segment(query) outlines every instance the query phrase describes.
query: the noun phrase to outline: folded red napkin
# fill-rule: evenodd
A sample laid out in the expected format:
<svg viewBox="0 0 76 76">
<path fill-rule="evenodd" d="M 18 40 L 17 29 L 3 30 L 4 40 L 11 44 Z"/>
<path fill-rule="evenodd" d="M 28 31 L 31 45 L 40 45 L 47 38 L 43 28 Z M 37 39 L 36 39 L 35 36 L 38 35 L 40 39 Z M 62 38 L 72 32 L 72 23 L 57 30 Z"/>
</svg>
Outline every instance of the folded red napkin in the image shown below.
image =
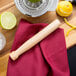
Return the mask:
<svg viewBox="0 0 76 76">
<path fill-rule="evenodd" d="M 7 76 L 70 76 L 69 69 L 68 61 L 67 56 L 67 51 L 65 43 L 64 32 L 62 29 L 58 29 L 46 38 L 43 40 L 38 44 L 34 47 L 19 57 L 20 58 L 15 61 L 13 61 L 9 58 L 7 73 Z M 48 24 L 43 23 L 33 24 L 25 20 L 21 20 L 17 31 L 15 37 L 14 44 L 13 42 L 12 50 L 10 51 L 14 51 L 18 48 L 27 40 L 39 31 Z"/>
</svg>

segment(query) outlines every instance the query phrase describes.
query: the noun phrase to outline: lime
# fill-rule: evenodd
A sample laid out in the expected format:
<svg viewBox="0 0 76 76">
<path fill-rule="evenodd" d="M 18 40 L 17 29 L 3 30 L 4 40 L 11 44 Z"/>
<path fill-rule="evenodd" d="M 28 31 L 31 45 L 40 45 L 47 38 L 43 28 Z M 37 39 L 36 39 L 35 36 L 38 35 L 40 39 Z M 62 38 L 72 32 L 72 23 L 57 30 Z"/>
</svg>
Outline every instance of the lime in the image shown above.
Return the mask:
<svg viewBox="0 0 76 76">
<path fill-rule="evenodd" d="M 5 29 L 9 29 L 7 30 L 14 28 L 16 25 L 16 21 L 17 23 L 16 17 L 14 16 L 15 15 L 10 12 L 3 12 L 0 16 L 0 26 Z"/>
<path fill-rule="evenodd" d="M 39 0 L 29 0 L 30 2 L 35 3 L 41 1 Z"/>
</svg>

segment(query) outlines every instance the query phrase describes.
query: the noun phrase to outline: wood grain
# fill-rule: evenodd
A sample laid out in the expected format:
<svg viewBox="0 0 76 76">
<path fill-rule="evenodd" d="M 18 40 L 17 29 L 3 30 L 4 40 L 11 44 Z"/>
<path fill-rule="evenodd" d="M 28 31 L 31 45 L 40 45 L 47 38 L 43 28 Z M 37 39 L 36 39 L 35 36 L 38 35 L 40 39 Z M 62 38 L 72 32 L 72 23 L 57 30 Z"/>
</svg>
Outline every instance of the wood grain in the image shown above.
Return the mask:
<svg viewBox="0 0 76 76">
<path fill-rule="evenodd" d="M 0 12 L 2 11 L 6 11 L 5 10 L 10 8 L 15 5 L 14 2 L 12 2 L 0 8 Z"/>
<path fill-rule="evenodd" d="M 14 1 L 12 0 L 0 0 L 0 8 L 6 5 L 11 3 L 12 2 Z"/>
<path fill-rule="evenodd" d="M 15 34 L 16 31 L 20 20 L 22 19 L 20 18 L 26 19 L 26 20 L 31 22 L 34 23 L 48 23 L 49 24 L 53 21 L 58 18 L 62 23 L 63 24 L 59 27 L 61 28 L 65 29 L 64 30 L 65 35 L 66 43 L 67 48 L 72 46 L 76 44 L 76 33 L 75 35 L 76 31 L 76 30 L 72 30 L 74 31 L 70 32 L 70 34 L 67 38 L 66 36 L 66 33 L 69 28 L 70 30 L 70 27 L 66 25 L 61 17 L 57 16 L 56 12 L 48 12 L 45 14 L 39 17 L 34 18 L 24 15 L 21 13 L 19 11 L 16 7 L 15 5 L 10 8 L 3 11 L 8 11 L 9 11 L 13 13 L 13 15 L 14 13 L 17 19 L 18 20 L 17 25 L 14 29 L 10 30 L 5 30 L 0 27 L 0 32 L 1 32 L 5 35 L 7 42 L 6 46 L 5 47 L 0 53 L 0 76 L 6 76 L 7 67 L 8 61 L 9 54 L 8 56 L 8 54 L 10 49 L 11 49 Z M 74 6 L 73 13 L 68 19 L 69 22 L 75 25 L 76 25 L 76 17 L 75 19 L 76 13 L 76 6 Z M 0 8 L 5 6 L 13 1 L 14 0 L 0 0 Z M 4 12 L 2 11 L 0 11 L 0 13 Z"/>
</svg>

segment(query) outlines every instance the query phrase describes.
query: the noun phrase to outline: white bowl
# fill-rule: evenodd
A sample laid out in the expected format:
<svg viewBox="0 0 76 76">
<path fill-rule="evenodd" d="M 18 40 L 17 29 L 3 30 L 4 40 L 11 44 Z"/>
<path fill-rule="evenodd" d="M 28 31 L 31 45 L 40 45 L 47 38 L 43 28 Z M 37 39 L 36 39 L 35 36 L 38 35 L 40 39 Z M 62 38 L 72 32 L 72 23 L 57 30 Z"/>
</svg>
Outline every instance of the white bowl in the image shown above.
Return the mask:
<svg viewBox="0 0 76 76">
<path fill-rule="evenodd" d="M 4 35 L 1 33 L 0 34 L 0 51 L 4 48 L 6 44 L 6 40 Z"/>
</svg>

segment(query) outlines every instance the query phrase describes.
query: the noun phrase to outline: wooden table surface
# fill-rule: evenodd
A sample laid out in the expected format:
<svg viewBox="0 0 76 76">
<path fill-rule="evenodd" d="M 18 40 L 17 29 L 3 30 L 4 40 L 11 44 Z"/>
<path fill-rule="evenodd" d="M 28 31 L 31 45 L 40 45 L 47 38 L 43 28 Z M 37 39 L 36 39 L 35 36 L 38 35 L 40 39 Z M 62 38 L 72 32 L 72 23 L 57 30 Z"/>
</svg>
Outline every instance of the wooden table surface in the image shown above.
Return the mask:
<svg viewBox="0 0 76 76">
<path fill-rule="evenodd" d="M 8 61 L 9 54 L 8 56 L 8 54 L 10 49 L 11 49 L 15 34 L 15 33 L 17 29 L 17 27 L 21 18 L 25 19 L 33 23 L 48 23 L 48 24 L 52 22 L 53 21 L 58 18 L 62 23 L 63 24 L 59 27 L 64 29 L 65 36 L 66 34 L 66 32 L 69 31 L 67 30 L 71 28 L 65 24 L 63 20 L 63 18 L 62 18 L 58 16 L 57 16 L 56 12 L 48 12 L 45 14 L 39 17 L 35 18 L 29 17 L 25 15 L 24 15 L 21 13 L 19 11 L 16 7 L 17 6 L 13 5 L 9 8 L 8 9 L 4 9 L 3 11 L 0 11 L 0 13 L 4 12 L 5 11 L 9 11 L 13 13 L 13 15 L 14 13 L 16 17 L 18 22 L 17 21 L 17 25 L 14 29 L 10 30 L 5 30 L 0 27 L 0 32 L 1 32 L 5 35 L 7 43 L 5 47 L 0 53 L 0 76 L 6 76 L 7 67 Z M 64 38 L 66 39 L 66 47 L 68 48 L 76 44 L 76 33 L 75 35 L 76 31 L 76 30 L 72 30 L 74 31 L 71 31 L 69 36 Z M 76 6 L 74 6 L 73 13 L 72 14 L 68 19 L 68 21 L 74 25 L 76 25 L 76 16 L 75 18 L 76 14 Z M 10 4 L 14 1 L 12 0 L 0 0 L 0 9 L 8 5 L 9 4 Z"/>
</svg>

